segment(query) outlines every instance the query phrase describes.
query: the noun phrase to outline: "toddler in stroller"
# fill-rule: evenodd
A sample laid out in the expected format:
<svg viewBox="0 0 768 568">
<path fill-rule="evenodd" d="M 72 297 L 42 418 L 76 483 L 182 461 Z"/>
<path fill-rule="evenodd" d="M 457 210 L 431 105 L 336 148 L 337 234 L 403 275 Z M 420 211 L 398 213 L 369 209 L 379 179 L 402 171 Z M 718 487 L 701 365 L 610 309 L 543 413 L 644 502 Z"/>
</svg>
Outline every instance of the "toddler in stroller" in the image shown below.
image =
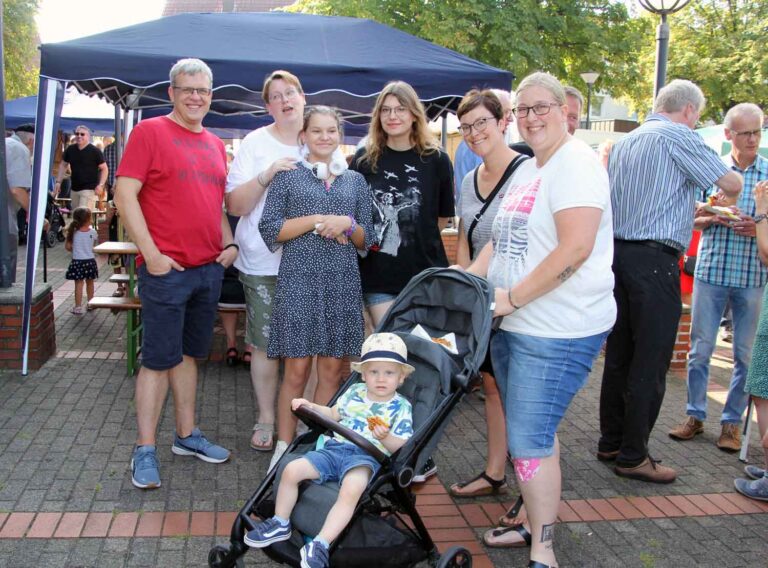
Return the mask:
<svg viewBox="0 0 768 568">
<path fill-rule="evenodd" d="M 66 222 L 64 216 L 61 210 L 56 204 L 53 194 L 49 191 L 46 208 L 45 217 L 48 222 L 48 229 L 43 235 L 43 241 L 48 248 L 54 247 L 57 242 L 63 242 L 65 239 L 65 230 Z"/>
<path fill-rule="evenodd" d="M 315 566 L 307 560 L 315 534 L 323 537 L 327 522 L 336 523 L 338 535 L 327 549 L 330 567 L 411 567 L 425 560 L 440 568 L 456 566 L 471 567 L 472 556 L 465 548 L 457 547 L 439 552 L 416 508 L 416 499 L 410 488 L 415 474 L 433 452 L 453 410 L 477 381 L 491 330 L 493 291 L 485 280 L 460 271 L 436 268 L 427 270 L 414 277 L 394 302 L 375 333 L 399 336 L 407 348 L 407 364 L 415 369 L 397 389 L 397 393 L 410 403 L 413 434 L 407 438 L 395 423 L 391 422 L 388 437 L 403 438 L 401 447 L 383 445 L 387 453 L 374 443 L 379 441 L 376 436 L 363 437 L 368 422 L 361 421 L 356 431 L 333 419 L 326 409 L 316 413 L 308 404 L 295 404 L 294 412 L 310 426 L 310 431 L 294 440 L 235 518 L 228 545 L 217 545 L 209 551 L 208 561 L 211 568 L 230 568 L 241 565 L 241 558 L 254 543 L 272 560 L 294 566 Z M 341 489 L 337 482 L 319 480 L 298 484 L 298 498 L 294 497 L 296 481 L 288 482 L 291 500 L 280 497 L 290 463 L 310 455 L 323 435 L 331 431 L 364 450 L 380 467 L 374 472 L 366 461 L 366 483 L 360 497 L 355 496 L 352 516 L 335 519 Z M 344 399 L 367 387 L 358 371 L 353 372 L 330 402 L 329 407 L 339 409 Z M 286 531 L 277 526 L 269 530 L 253 518 L 291 521 Z M 448 346 L 444 340 L 448 335 L 452 338 Z"/>
<path fill-rule="evenodd" d="M 247 533 L 244 540 L 249 547 L 260 548 L 291 538 L 290 515 L 297 500 L 299 484 L 306 480 L 316 480 L 320 483 L 336 480 L 340 483 L 339 496 L 317 536 L 301 549 L 301 568 L 324 568 L 328 566 L 329 543 L 334 541 L 352 518 L 356 506 L 371 478 L 380 468 L 379 462 L 361 448 L 342 439 L 325 439 L 322 447 L 288 463 L 283 471 L 275 505 L 275 515 Z M 362 374 L 362 382 L 351 387 L 338 399 L 333 407 L 320 406 L 300 398 L 292 401 L 293 410 L 305 406 L 342 424 L 366 438 L 387 456 L 398 450 L 413 434 L 411 404 L 396 391 L 414 369 L 407 361 L 407 349 L 403 339 L 392 333 L 378 333 L 370 336 L 363 345 L 360 363 L 352 363 L 352 369 Z"/>
</svg>

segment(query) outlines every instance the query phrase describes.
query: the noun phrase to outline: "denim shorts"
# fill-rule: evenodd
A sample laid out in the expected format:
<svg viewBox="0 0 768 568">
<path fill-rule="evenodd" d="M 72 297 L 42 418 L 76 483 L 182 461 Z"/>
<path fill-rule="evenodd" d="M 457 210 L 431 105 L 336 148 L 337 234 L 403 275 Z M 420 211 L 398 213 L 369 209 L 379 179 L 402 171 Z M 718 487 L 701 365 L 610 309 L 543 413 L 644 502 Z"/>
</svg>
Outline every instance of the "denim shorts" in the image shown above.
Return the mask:
<svg viewBox="0 0 768 568">
<path fill-rule="evenodd" d="M 373 292 L 375 293 L 363 293 L 363 299 L 365 307 L 367 307 L 394 301 L 398 295 L 384 293 Z"/>
<path fill-rule="evenodd" d="M 214 262 L 205 265 L 178 271 L 174 269 L 164 275 L 156 276 L 149 273 L 145 265 L 140 266 L 138 272 L 138 287 L 142 308 L 143 335 L 141 356 L 142 365 L 152 370 L 162 371 L 170 369 L 181 363 L 184 355 L 196 358 L 206 358 L 210 348 L 224 268 L 221 264 Z"/>
<path fill-rule="evenodd" d="M 379 470 L 380 464 L 366 451 L 351 443 L 338 441 L 330 438 L 322 449 L 310 451 L 304 457 L 318 472 L 320 476 L 316 483 L 323 483 L 327 481 L 342 481 L 347 472 L 357 467 L 368 467 L 371 471 L 371 477 Z"/>
<path fill-rule="evenodd" d="M 557 339 L 536 337 L 500 330 L 494 336 L 491 342 L 492 359 L 495 376 L 504 406 L 509 453 L 514 458 L 532 458 L 547 457 L 553 455 L 555 436 L 560 422 L 573 398 L 586 382 L 594 361 L 609 331 L 588 337 L 571 339 Z"/>
</svg>

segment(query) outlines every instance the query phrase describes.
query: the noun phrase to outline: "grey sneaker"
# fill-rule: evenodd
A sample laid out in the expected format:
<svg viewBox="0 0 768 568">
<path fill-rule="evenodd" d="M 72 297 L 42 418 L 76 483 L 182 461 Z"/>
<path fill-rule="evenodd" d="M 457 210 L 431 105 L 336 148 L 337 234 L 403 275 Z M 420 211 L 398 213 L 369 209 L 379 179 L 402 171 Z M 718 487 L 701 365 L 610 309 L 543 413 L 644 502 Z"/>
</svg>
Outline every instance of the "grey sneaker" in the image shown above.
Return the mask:
<svg viewBox="0 0 768 568">
<path fill-rule="evenodd" d="M 752 499 L 763 501 L 768 501 L 768 477 L 763 477 L 763 478 L 751 481 L 744 479 L 737 479 L 734 481 L 735 489 L 743 495 Z"/>
<path fill-rule="evenodd" d="M 757 466 L 753 465 L 747 465 L 744 469 L 745 474 L 751 479 L 756 480 L 763 478 L 765 476 L 766 470 Z"/>
<path fill-rule="evenodd" d="M 184 456 L 194 456 L 208 463 L 222 463 L 228 460 L 230 456 L 230 452 L 224 448 L 209 441 L 201 432 L 198 428 L 194 428 L 190 436 L 185 438 L 181 438 L 176 434 L 172 450 L 173 454 Z"/>
<path fill-rule="evenodd" d="M 250 547 L 255 548 L 263 548 L 275 543 L 287 540 L 291 537 L 292 531 L 290 523 L 283 525 L 274 518 L 269 518 L 259 524 L 252 530 L 247 533 L 244 538 L 244 543 Z"/>
<path fill-rule="evenodd" d="M 329 551 L 324 545 L 314 540 L 306 544 L 300 551 L 301 560 L 300 564 L 301 568 L 327 568 L 329 565 Z"/>
<path fill-rule="evenodd" d="M 143 445 L 135 448 L 131 461 L 132 483 L 136 487 L 144 489 L 153 489 L 161 486 L 161 482 L 159 472 L 159 463 L 156 456 L 156 447 L 153 445 Z"/>
</svg>

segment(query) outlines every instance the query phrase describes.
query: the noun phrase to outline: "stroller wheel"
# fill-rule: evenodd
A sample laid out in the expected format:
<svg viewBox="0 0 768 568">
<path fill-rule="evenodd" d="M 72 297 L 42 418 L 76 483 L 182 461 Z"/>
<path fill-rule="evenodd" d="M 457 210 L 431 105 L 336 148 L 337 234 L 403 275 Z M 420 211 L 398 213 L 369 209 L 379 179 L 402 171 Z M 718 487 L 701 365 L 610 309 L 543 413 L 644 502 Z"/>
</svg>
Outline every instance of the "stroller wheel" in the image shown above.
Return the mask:
<svg viewBox="0 0 768 568">
<path fill-rule="evenodd" d="M 244 562 L 241 556 L 233 561 L 226 558 L 232 553 L 230 547 L 225 545 L 216 545 L 209 551 L 208 560 L 208 564 L 210 568 L 244 568 Z"/>
<path fill-rule="evenodd" d="M 63 229 L 61 228 L 60 227 L 56 233 L 56 237 L 59 243 L 60 242 L 64 242 L 65 240 L 65 234 Z"/>
<path fill-rule="evenodd" d="M 56 236 L 54 232 L 49 230 L 44 237 L 46 245 L 48 248 L 52 248 L 56 245 L 57 241 Z"/>
<path fill-rule="evenodd" d="M 436 568 L 471 568 L 472 564 L 472 555 L 466 548 L 459 546 L 454 546 L 445 551 L 440 557 Z"/>
</svg>

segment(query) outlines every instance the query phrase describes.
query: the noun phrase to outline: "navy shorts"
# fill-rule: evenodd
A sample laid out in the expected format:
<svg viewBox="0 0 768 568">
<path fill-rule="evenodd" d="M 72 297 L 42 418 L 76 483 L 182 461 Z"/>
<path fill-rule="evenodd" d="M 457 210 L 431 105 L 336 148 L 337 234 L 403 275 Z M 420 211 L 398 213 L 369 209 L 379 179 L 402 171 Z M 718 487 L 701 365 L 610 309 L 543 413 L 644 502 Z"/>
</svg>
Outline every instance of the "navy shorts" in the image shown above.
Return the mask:
<svg viewBox="0 0 768 568">
<path fill-rule="evenodd" d="M 138 287 L 142 308 L 143 333 L 142 350 L 142 365 L 149 369 L 159 371 L 171 369 L 181 363 L 184 355 L 196 358 L 206 358 L 209 352 L 220 293 L 224 267 L 216 261 L 205 265 L 179 271 L 172 269 L 169 273 L 159 276 L 151 275 L 143 264 L 138 271 Z"/>
<path fill-rule="evenodd" d="M 326 441 L 324 448 L 308 452 L 304 457 L 318 472 L 320 476 L 316 483 L 323 483 L 327 481 L 342 481 L 347 472 L 357 467 L 368 467 L 371 471 L 371 477 L 379 470 L 380 464 L 366 451 L 351 443 L 331 439 Z"/>
</svg>

